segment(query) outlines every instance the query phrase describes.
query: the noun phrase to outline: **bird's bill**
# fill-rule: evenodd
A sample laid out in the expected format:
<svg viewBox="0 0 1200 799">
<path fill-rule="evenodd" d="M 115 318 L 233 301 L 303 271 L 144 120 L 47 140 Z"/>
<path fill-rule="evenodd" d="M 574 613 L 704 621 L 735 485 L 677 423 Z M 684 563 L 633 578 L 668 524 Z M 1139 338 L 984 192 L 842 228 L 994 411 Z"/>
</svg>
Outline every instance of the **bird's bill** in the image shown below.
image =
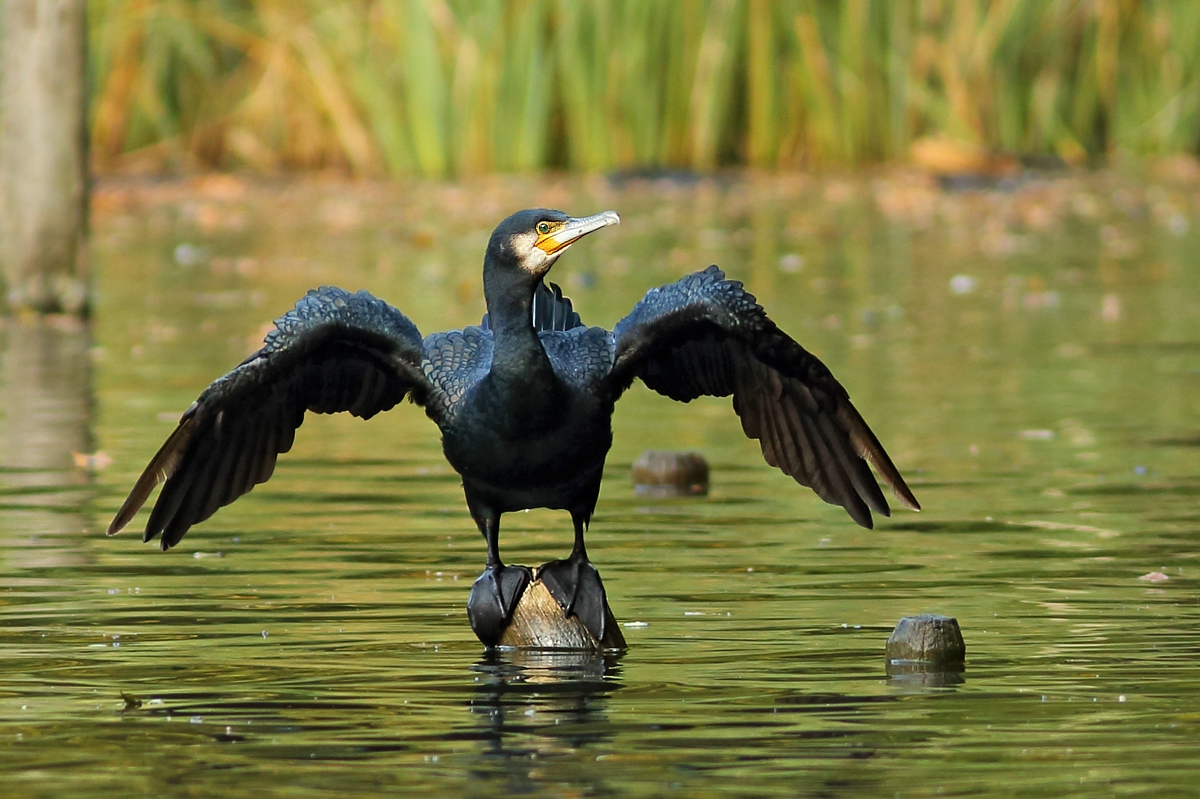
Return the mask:
<svg viewBox="0 0 1200 799">
<path fill-rule="evenodd" d="M 548 255 L 555 255 L 562 252 L 565 248 L 587 234 L 608 226 L 620 224 L 620 217 L 612 210 L 591 216 L 580 218 L 570 218 L 545 233 L 540 233 L 534 245 L 541 249 Z"/>
</svg>

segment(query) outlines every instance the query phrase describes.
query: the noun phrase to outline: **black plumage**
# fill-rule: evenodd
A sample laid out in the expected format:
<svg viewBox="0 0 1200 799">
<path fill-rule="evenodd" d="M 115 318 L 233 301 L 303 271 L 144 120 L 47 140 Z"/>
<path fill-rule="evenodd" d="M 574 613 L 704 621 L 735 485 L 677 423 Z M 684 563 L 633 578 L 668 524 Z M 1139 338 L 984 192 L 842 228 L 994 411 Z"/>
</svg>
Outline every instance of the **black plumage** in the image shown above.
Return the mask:
<svg viewBox="0 0 1200 799">
<path fill-rule="evenodd" d="M 619 221 L 612 212 L 576 220 L 547 209 L 532 209 L 509 216 L 492 235 L 484 261 L 484 290 L 488 311 L 480 326 L 421 337 L 414 324 L 398 310 L 362 291 L 355 294 L 329 287 L 312 290 L 275 324 L 262 349 L 203 391 L 148 466 L 109 527 L 110 535 L 126 526 L 159 483 L 166 482 L 146 525 L 144 541 L 160 536 L 163 550 L 175 545 L 191 527 L 270 477 L 278 454 L 288 451 L 306 412 L 348 412 L 366 419 L 410 397 L 441 428 L 444 454 L 462 477 L 468 507 L 488 546 L 487 568 L 472 590 L 469 609 L 473 626 L 485 644 L 497 642 L 531 574 L 525 567 L 504 566 L 497 550 L 501 514 L 537 506 L 569 510 L 576 533 L 571 557 L 543 565 L 538 573 L 567 613 L 576 613 L 598 639 L 604 638 L 604 589 L 586 554 L 583 536 L 596 504 L 604 460 L 611 443 L 611 416 L 615 402 L 636 378 L 657 392 L 685 403 L 701 395 L 730 396 L 747 436 L 759 440 L 765 459 L 830 503 L 841 505 L 860 526 L 872 527 L 872 512 L 889 515 L 889 506 L 869 466 L 907 507 L 918 509 L 917 501 L 840 384 L 819 360 L 778 329 L 750 294 L 714 266 L 649 292 L 611 332 L 585 325 L 558 288 L 542 279 L 565 249 L 587 233 Z"/>
</svg>

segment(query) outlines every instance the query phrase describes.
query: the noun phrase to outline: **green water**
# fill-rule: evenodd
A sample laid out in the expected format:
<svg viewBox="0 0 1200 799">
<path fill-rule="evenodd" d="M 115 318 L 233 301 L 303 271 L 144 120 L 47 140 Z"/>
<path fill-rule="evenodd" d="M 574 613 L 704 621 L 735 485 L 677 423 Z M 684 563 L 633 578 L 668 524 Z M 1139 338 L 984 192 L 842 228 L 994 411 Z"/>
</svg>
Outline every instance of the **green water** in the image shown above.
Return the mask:
<svg viewBox="0 0 1200 799">
<path fill-rule="evenodd" d="M 97 198 L 92 256 L 97 296 L 94 328 L 9 321 L 0 332 L 0 781 L 4 796 L 499 796 L 787 796 L 1161 794 L 1194 792 L 1200 729 L 1200 605 L 1197 600 L 1200 469 L 1200 192 L 1186 184 L 1096 175 L 951 194 L 895 176 L 848 181 L 790 178 L 674 184 L 499 180 L 465 186 L 341 184 L 103 184 Z M 587 322 L 611 327 L 647 289 L 715 261 L 749 286 L 779 324 L 823 358 L 844 383 L 925 506 L 865 530 L 764 464 L 724 399 L 679 405 L 637 387 L 619 404 L 615 442 L 588 544 L 630 648 L 618 659 L 482 652 L 463 610 L 484 551 L 430 421 L 409 404 L 371 421 L 310 417 L 271 481 L 192 531 L 173 552 L 102 532 L 138 473 L 198 391 L 245 356 L 271 320 L 314 284 L 367 288 L 401 308 L 425 331 L 477 322 L 483 310 L 478 270 L 489 229 L 510 210 L 540 203 L 583 214 L 613 207 L 625 222 L 576 246 L 553 271 Z M 922 611 L 957 616 L 967 644 L 967 670 L 940 686 L 887 677 L 882 646 L 897 618 Z M 647 448 L 701 450 L 712 465 L 712 494 L 700 499 L 644 500 L 631 491 L 628 464 Z M 505 516 L 506 558 L 536 565 L 570 550 L 567 514 L 539 511 Z M 112 464 L 94 471 L 75 467 L 71 454 L 101 451 Z"/>
</svg>

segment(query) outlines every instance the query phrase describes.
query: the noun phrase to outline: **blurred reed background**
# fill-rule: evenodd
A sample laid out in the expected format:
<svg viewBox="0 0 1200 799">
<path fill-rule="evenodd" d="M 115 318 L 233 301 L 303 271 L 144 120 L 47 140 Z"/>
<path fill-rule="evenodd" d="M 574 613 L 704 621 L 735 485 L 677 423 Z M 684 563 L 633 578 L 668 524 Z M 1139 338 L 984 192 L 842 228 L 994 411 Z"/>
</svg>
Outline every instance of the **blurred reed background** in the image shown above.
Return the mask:
<svg viewBox="0 0 1200 799">
<path fill-rule="evenodd" d="M 708 169 L 732 164 L 776 168 L 905 159 L 930 136 L 944 136 L 985 152 L 1045 156 L 1073 163 L 1116 156 L 1200 152 L 1200 4 L 1191 0 L 645 0 L 239 0 L 93 0 L 90 5 L 93 156 L 98 169 L 344 169 L 359 174 L 447 176 L 482 172 L 568 168 L 588 171 L 652 167 Z"/>
</svg>

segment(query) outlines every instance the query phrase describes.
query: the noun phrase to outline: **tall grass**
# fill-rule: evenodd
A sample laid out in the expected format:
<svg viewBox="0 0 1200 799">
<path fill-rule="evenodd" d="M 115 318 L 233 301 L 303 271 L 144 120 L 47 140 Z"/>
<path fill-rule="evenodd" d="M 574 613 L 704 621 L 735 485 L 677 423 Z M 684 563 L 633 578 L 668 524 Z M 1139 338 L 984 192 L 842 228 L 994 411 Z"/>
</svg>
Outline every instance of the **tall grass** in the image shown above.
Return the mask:
<svg viewBox="0 0 1200 799">
<path fill-rule="evenodd" d="M 734 163 L 768 168 L 905 158 L 914 139 L 937 133 L 1000 152 L 1058 155 L 1070 161 L 1119 153 L 1158 154 L 1200 152 L 1200 3 L 1188 0 L 430 0 L 95 0 L 91 3 L 94 153 L 101 168 L 139 159 L 152 163 L 269 169 L 341 167 L 357 173 L 444 175 L 500 170 L 672 167 L 706 169 Z"/>
</svg>

